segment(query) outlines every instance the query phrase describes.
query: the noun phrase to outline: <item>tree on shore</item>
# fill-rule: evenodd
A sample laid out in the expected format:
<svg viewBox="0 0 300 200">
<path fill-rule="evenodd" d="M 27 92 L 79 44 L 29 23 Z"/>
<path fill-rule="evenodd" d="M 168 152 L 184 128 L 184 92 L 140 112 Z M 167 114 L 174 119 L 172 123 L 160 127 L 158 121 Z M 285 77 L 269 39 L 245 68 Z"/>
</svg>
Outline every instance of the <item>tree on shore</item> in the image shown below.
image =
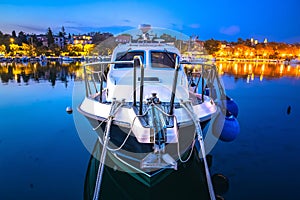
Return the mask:
<svg viewBox="0 0 300 200">
<path fill-rule="evenodd" d="M 58 35 L 60 37 L 65 37 L 66 35 L 65 29 L 63 25 L 61 29 L 61 30 Z"/>
<path fill-rule="evenodd" d="M 220 50 L 221 42 L 217 40 L 211 39 L 210 40 L 206 40 L 204 43 L 205 50 L 206 50 L 208 54 L 213 55 L 218 51 Z"/>
<path fill-rule="evenodd" d="M 13 30 L 12 33 L 12 37 L 15 38 L 17 37 L 16 34 L 15 30 Z"/>
<path fill-rule="evenodd" d="M 54 38 L 51 28 L 49 27 L 47 32 L 46 35 L 48 42 L 48 47 L 50 47 L 53 43 L 54 45 Z"/>
<path fill-rule="evenodd" d="M 18 36 L 16 42 L 17 44 L 21 46 L 23 43 L 28 44 L 27 38 L 25 33 L 22 31 L 21 30 L 18 34 Z"/>
<path fill-rule="evenodd" d="M 6 48 L 5 45 L 1 44 L 3 45 L 0 45 L 0 56 L 1 54 L 6 52 Z"/>
<path fill-rule="evenodd" d="M 98 44 L 99 44 L 107 39 L 111 37 L 112 37 L 114 36 L 110 33 L 104 33 L 96 32 L 95 34 L 94 32 L 92 39 L 92 43 L 97 45 Z"/>
<path fill-rule="evenodd" d="M 55 56 L 59 56 L 61 52 L 61 47 L 58 45 L 53 43 L 52 45 L 51 43 L 51 46 L 49 48 L 51 51 Z"/>
<path fill-rule="evenodd" d="M 6 48 L 6 52 L 10 52 L 10 46 L 9 46 L 11 42 L 10 39 L 10 35 L 6 34 L 3 34 L 0 30 L 0 45 L 1 45 L 3 44 Z"/>
</svg>

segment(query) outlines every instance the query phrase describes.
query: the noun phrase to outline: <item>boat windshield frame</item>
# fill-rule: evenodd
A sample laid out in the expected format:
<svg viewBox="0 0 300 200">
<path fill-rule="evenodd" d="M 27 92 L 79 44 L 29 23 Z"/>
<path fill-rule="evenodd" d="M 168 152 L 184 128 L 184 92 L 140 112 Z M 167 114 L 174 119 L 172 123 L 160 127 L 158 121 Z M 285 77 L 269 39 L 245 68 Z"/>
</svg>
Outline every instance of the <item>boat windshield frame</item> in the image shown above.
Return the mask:
<svg viewBox="0 0 300 200">
<path fill-rule="evenodd" d="M 174 52 L 170 52 L 165 50 L 151 50 L 150 52 L 149 50 L 150 58 L 151 68 L 156 69 L 175 69 L 175 64 L 176 56 L 180 56 L 178 54 Z M 163 56 L 163 59 L 156 59 L 156 61 L 164 61 L 162 62 L 154 62 L 154 59 L 152 58 L 156 57 L 152 54 L 161 54 L 157 56 Z M 174 58 L 172 61 L 172 57 Z"/>
<path fill-rule="evenodd" d="M 136 56 L 141 56 L 142 58 L 142 63 L 145 64 L 145 59 L 146 51 L 144 50 L 130 50 L 132 51 L 121 52 L 117 53 L 116 56 L 115 61 L 132 61 L 135 55 Z M 114 64 L 114 69 L 128 69 L 133 68 L 133 65 L 128 63 L 129 64 L 125 64 L 123 63 L 121 64 Z"/>
</svg>

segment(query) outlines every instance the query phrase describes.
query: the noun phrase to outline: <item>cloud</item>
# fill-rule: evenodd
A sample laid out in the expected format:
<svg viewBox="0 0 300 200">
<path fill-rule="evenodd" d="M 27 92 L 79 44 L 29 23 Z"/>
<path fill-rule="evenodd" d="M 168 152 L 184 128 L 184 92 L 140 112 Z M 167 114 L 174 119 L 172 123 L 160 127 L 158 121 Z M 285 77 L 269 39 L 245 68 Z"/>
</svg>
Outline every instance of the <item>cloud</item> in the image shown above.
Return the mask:
<svg viewBox="0 0 300 200">
<path fill-rule="evenodd" d="M 77 34 L 81 33 L 98 32 L 109 32 L 113 34 L 117 34 L 128 30 L 134 29 L 136 27 L 126 26 L 65 26 L 66 32 L 68 32 Z"/>
<path fill-rule="evenodd" d="M 188 25 L 188 27 L 195 29 L 200 28 L 200 24 L 192 24 Z"/>
<path fill-rule="evenodd" d="M 227 35 L 231 35 L 230 36 L 238 34 L 240 31 L 240 27 L 235 25 L 234 25 L 227 27 L 223 27 L 220 29 L 220 33 Z"/>
<path fill-rule="evenodd" d="M 63 24 L 67 26 L 81 26 L 83 25 L 75 21 L 68 20 L 63 23 Z"/>
<path fill-rule="evenodd" d="M 123 22 L 127 23 L 131 23 L 131 20 L 127 19 L 124 19 Z"/>
<path fill-rule="evenodd" d="M 18 31 L 20 27 L 20 31 L 21 30 L 22 30 L 26 32 L 35 32 L 40 33 L 45 32 L 47 31 L 47 27 L 42 27 L 27 25 L 22 25 L 21 26 L 20 24 L 15 26 L 19 27 L 18 29 L 17 27 Z"/>
</svg>

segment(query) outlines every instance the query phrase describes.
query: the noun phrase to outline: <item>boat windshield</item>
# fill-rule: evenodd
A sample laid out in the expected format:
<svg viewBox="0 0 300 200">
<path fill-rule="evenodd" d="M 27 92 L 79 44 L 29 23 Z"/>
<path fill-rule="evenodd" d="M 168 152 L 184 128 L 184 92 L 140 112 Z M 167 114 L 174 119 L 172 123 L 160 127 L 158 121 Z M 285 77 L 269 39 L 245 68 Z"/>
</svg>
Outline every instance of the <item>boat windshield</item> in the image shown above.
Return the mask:
<svg viewBox="0 0 300 200">
<path fill-rule="evenodd" d="M 118 53 L 116 57 L 116 61 L 129 61 L 133 60 L 134 56 L 142 56 L 142 62 L 144 62 L 144 51 L 129 51 L 131 52 L 126 52 Z M 134 66 L 131 64 L 115 64 L 114 68 L 131 68 Z"/>
<path fill-rule="evenodd" d="M 151 51 L 151 59 L 152 67 L 155 68 L 175 68 L 175 61 L 177 54 L 175 53 L 164 51 Z"/>
</svg>

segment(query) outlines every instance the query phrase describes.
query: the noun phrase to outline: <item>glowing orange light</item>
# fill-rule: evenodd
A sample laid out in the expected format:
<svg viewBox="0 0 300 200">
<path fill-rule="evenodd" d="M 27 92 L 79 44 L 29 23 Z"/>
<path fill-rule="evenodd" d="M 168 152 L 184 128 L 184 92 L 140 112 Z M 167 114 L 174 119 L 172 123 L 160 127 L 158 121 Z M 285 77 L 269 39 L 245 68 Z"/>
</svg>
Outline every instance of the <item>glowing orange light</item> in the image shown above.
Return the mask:
<svg viewBox="0 0 300 200">
<path fill-rule="evenodd" d="M 262 74 L 264 72 L 265 68 L 265 64 L 263 64 L 261 68 Z"/>
<path fill-rule="evenodd" d="M 263 72 L 260 76 L 260 81 L 264 80 L 263 79 Z"/>
<path fill-rule="evenodd" d="M 236 74 L 237 74 L 238 68 L 237 62 L 236 64 L 235 62 L 234 69 Z"/>
<path fill-rule="evenodd" d="M 280 69 L 280 74 L 284 73 L 283 72 L 284 66 L 285 65 L 281 64 Z"/>
</svg>

